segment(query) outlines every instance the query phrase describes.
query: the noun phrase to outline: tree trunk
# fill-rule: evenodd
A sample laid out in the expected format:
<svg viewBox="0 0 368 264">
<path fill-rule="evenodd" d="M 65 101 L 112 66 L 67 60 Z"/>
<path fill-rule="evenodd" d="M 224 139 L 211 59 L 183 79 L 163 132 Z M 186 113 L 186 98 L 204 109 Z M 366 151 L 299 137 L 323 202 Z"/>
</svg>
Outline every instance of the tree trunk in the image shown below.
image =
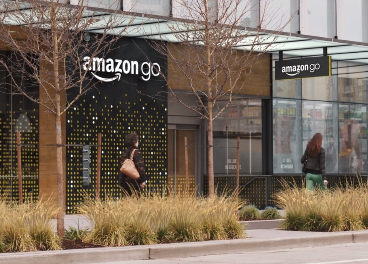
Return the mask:
<svg viewBox="0 0 368 264">
<path fill-rule="evenodd" d="M 63 167 L 63 163 L 62 161 L 63 157 L 62 152 L 63 154 L 62 144 L 61 121 L 60 114 L 59 114 L 57 115 L 56 116 L 56 145 L 57 143 L 56 149 L 57 169 L 56 167 L 57 173 L 57 202 L 59 209 L 59 211 L 57 215 L 57 235 L 61 238 L 63 238 L 65 234 L 64 225 L 65 206 L 64 205 L 64 184 Z M 60 99 L 60 94 L 59 97 Z"/>
<path fill-rule="evenodd" d="M 61 94 L 60 92 L 64 89 L 60 89 L 59 70 L 59 58 L 58 39 L 58 35 L 56 22 L 57 20 L 54 16 L 55 14 L 53 5 L 52 7 L 51 16 L 51 28 L 54 29 L 52 34 L 53 38 L 53 66 L 55 95 L 55 114 L 56 144 L 57 182 L 57 202 L 59 209 L 57 216 L 57 234 L 61 239 L 65 237 L 64 222 L 65 209 L 64 192 L 64 188 L 63 159 L 62 133 L 61 120 Z M 51 4 L 55 4 L 52 1 Z"/>
<path fill-rule="evenodd" d="M 214 177 L 213 158 L 213 117 L 212 119 L 213 113 L 213 106 L 212 102 L 209 102 L 208 109 L 208 159 L 208 183 L 209 197 L 213 197 L 215 193 L 214 190 Z"/>
</svg>

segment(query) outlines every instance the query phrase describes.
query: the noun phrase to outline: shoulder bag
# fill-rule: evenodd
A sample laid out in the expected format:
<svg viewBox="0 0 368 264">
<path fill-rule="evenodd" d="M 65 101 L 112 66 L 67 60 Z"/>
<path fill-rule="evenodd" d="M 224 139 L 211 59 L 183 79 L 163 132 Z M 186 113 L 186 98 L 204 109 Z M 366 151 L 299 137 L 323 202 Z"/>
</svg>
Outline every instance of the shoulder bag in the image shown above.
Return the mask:
<svg viewBox="0 0 368 264">
<path fill-rule="evenodd" d="M 121 172 L 125 175 L 129 177 L 134 180 L 137 180 L 140 176 L 137 170 L 133 160 L 133 156 L 136 149 L 134 149 L 131 154 L 130 157 L 130 158 L 125 159 L 120 169 Z"/>
<path fill-rule="evenodd" d="M 308 159 L 308 154 L 307 156 L 305 151 L 304 155 L 306 155 L 306 159 L 305 160 L 302 164 L 303 164 L 302 168 L 302 172 L 306 174 L 307 167 L 306 169 L 306 167 Z"/>
<path fill-rule="evenodd" d="M 307 167 L 306 169 L 306 167 L 308 159 L 307 161 L 307 158 L 303 164 L 302 171 L 302 172 L 306 174 Z"/>
</svg>

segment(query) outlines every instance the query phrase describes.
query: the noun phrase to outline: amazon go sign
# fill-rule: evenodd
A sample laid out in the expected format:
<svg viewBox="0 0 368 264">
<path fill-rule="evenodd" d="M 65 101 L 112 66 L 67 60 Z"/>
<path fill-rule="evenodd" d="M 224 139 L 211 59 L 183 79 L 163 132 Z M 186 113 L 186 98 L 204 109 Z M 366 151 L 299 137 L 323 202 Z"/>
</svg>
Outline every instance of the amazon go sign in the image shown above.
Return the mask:
<svg viewBox="0 0 368 264">
<path fill-rule="evenodd" d="M 324 56 L 322 57 L 313 57 L 301 59 L 291 60 L 283 60 L 275 62 L 275 80 L 292 79 L 301 78 L 316 77 L 327 76 L 331 76 L 331 56 Z"/>
<path fill-rule="evenodd" d="M 161 70 L 159 63 L 151 63 L 147 62 L 139 63 L 138 61 L 134 61 L 115 59 L 108 58 L 106 60 L 102 58 L 94 57 L 92 58 L 87 56 L 83 58 L 83 69 L 86 71 L 91 71 L 91 74 L 97 79 L 103 82 L 111 82 L 115 80 L 119 81 L 122 74 L 127 75 L 127 74 L 136 75 L 140 76 L 143 81 L 149 81 L 152 76 L 158 76 Z M 103 76 L 100 74 L 103 73 Z"/>
</svg>

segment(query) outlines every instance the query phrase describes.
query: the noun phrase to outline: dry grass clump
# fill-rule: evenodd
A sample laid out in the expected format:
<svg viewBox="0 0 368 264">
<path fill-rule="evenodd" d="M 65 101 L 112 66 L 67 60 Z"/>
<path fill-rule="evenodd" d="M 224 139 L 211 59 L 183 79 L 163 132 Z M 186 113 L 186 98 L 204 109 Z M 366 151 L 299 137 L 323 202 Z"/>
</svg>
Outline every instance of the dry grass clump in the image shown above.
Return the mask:
<svg viewBox="0 0 368 264">
<path fill-rule="evenodd" d="M 50 220 L 57 214 L 57 209 L 49 200 L 34 202 L 29 202 L 22 204 L 7 203 L 2 199 L 0 199 L 0 252 L 21 252 L 41 250 L 52 250 L 61 249 L 59 238 L 55 235 Z"/>
<path fill-rule="evenodd" d="M 358 187 L 348 186 L 344 188 L 338 188 L 325 191 L 315 190 L 317 191 L 309 191 L 304 188 L 299 188 L 295 186 L 288 186 L 284 185 L 284 189 L 274 196 L 277 206 L 285 210 L 285 220 L 283 223 L 282 228 L 290 230 L 315 231 L 336 231 L 359 230 L 368 229 L 368 189 L 366 184 L 360 184 Z"/>
<path fill-rule="evenodd" d="M 227 239 L 240 238 L 244 236 L 244 232 L 243 228 L 237 221 L 237 211 L 241 204 L 234 196 L 207 198 L 193 196 L 195 195 L 184 194 L 182 195 L 169 196 L 163 197 L 159 196 L 143 197 L 123 197 L 119 199 L 107 199 L 104 201 L 86 198 L 85 202 L 79 207 L 80 213 L 85 214 L 90 220 L 93 227 L 89 233 L 85 236 L 84 241 L 109 246 L 140 245 L 145 244 L 181 242 L 211 240 L 216 239 Z"/>
<path fill-rule="evenodd" d="M 247 205 L 245 206 L 239 210 L 239 219 L 244 221 L 253 220 L 257 220 L 261 219 L 261 215 L 258 209 L 255 205 Z"/>
<path fill-rule="evenodd" d="M 261 213 L 260 215 L 261 219 L 271 220 L 274 219 L 279 219 L 283 218 L 282 216 L 277 209 L 278 208 L 270 207 L 266 207 Z"/>
</svg>

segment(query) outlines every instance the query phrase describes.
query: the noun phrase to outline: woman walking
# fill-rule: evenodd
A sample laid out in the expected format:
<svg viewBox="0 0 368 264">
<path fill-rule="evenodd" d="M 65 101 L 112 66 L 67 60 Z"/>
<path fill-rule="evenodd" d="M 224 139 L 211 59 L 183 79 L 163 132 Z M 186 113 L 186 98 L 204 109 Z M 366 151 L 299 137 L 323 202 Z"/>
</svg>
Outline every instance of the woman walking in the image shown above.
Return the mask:
<svg viewBox="0 0 368 264">
<path fill-rule="evenodd" d="M 133 179 L 126 175 L 121 173 L 120 182 L 120 186 L 124 189 L 124 194 L 130 196 L 133 194 L 139 195 L 141 191 L 144 187 L 148 179 L 147 178 L 145 172 L 145 166 L 141 151 L 138 148 L 139 143 L 138 138 L 138 134 L 133 133 L 126 136 L 125 144 L 127 149 L 123 154 L 121 158 L 120 157 L 119 168 L 120 168 L 122 164 L 126 159 L 130 157 L 132 152 L 134 151 L 133 156 L 133 161 L 138 172 L 140 177 L 136 180 Z"/>
<path fill-rule="evenodd" d="M 306 186 L 308 190 L 313 190 L 317 187 L 323 190 L 325 190 L 328 183 L 326 179 L 325 172 L 325 151 L 322 145 L 322 134 L 316 133 L 313 137 L 308 143 L 306 148 L 304 154 L 301 159 L 301 163 L 303 164 L 305 163 L 306 182 Z"/>
</svg>

